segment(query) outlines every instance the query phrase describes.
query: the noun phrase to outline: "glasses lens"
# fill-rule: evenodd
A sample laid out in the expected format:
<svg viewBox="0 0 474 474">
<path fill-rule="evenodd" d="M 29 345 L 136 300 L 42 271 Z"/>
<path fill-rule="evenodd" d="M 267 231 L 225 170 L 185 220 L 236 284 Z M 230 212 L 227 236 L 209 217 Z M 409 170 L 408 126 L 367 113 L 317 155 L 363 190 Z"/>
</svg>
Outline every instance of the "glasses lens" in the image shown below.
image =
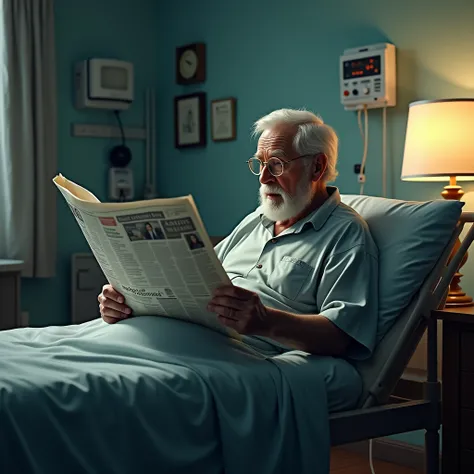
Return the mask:
<svg viewBox="0 0 474 474">
<path fill-rule="evenodd" d="M 261 172 L 262 168 L 260 160 L 256 158 L 251 158 L 248 163 L 249 163 L 249 167 L 252 173 L 256 175 L 259 175 Z"/>
<path fill-rule="evenodd" d="M 267 165 L 269 171 L 272 175 L 276 176 L 280 176 L 283 172 L 283 162 L 279 159 L 275 157 L 273 157 L 268 160 Z"/>
</svg>

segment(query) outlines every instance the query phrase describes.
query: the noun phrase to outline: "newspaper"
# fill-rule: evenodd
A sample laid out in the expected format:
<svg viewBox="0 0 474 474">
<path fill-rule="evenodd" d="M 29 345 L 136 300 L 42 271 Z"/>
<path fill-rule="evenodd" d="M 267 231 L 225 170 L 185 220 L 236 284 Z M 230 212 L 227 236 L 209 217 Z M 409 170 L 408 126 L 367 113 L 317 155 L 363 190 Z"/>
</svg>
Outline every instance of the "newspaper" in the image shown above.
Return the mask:
<svg viewBox="0 0 474 474">
<path fill-rule="evenodd" d="M 215 313 L 211 313 L 206 308 L 214 288 L 223 284 L 232 284 L 217 256 L 191 195 L 182 197 L 118 203 L 101 203 L 91 192 L 58 174 L 53 181 L 64 197 L 72 212 L 108 282 L 124 296 L 134 315 L 154 315 L 178 318 L 197 323 L 239 339 L 237 332 L 220 324 Z"/>
</svg>

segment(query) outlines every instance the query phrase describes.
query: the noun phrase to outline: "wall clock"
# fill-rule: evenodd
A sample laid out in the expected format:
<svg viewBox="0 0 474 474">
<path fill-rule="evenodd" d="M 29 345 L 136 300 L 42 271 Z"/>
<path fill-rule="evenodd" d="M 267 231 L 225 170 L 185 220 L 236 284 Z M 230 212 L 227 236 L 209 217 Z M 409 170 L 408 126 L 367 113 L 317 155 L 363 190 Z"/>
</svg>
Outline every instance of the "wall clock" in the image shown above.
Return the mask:
<svg viewBox="0 0 474 474">
<path fill-rule="evenodd" d="M 176 80 L 178 84 L 191 84 L 204 82 L 206 78 L 206 47 L 204 43 L 195 43 L 176 48 Z"/>
</svg>

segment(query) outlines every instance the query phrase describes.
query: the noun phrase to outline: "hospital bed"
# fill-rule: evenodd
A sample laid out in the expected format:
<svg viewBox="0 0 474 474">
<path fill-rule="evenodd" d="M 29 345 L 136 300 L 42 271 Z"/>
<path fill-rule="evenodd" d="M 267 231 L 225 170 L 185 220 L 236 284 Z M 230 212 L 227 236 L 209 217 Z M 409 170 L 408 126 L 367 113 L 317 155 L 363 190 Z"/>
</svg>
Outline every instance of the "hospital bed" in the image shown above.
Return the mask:
<svg viewBox="0 0 474 474">
<path fill-rule="evenodd" d="M 408 202 L 365 196 L 345 195 L 341 200 L 355 209 L 367 222 L 379 250 L 380 294 L 379 341 L 372 359 L 354 363 L 362 377 L 363 390 L 355 409 L 328 414 L 325 387 L 319 383 L 305 357 L 297 353 L 275 357 L 271 362 L 251 355 L 237 345 L 224 352 L 227 341 L 212 331 L 192 325 L 176 326 L 180 323 L 167 318 L 137 318 L 110 326 L 99 320 L 82 325 L 38 330 L 26 328 L 0 334 L 0 399 L 0 472 L 64 472 L 167 472 L 152 464 L 146 469 L 145 457 L 159 459 L 158 452 L 165 453 L 176 463 L 184 456 L 196 460 L 194 472 L 221 473 L 327 472 L 329 447 L 420 429 L 426 430 L 427 474 L 439 472 L 440 389 L 437 376 L 436 323 L 431 317 L 431 311 L 443 306 L 449 283 L 474 235 L 474 226 L 470 229 L 455 257 L 446 265 L 452 249 L 465 224 L 474 221 L 474 213 L 462 213 L 462 204 L 454 201 Z M 387 402 L 425 330 L 428 329 L 428 375 L 425 399 L 392 405 Z M 151 329 L 150 323 L 177 331 L 179 342 Z M 15 470 L 1 464 L 7 457 L 18 464 Z M 50 465 L 63 465 L 63 471 L 48 469 Z M 162 378 L 157 381 L 152 375 L 161 370 Z M 202 337 L 202 343 L 192 348 L 192 342 Z M 83 469 L 66 469 L 68 462 Z M 157 406 L 158 392 L 165 405 Z M 225 406 L 227 397 L 233 397 L 233 404 Z M 159 433 L 152 432 L 157 426 L 166 428 Z M 186 384 L 192 386 L 194 392 L 186 393 Z M 191 472 L 182 466 L 174 472 Z M 9 369 L 13 378 L 4 376 Z M 87 332 L 87 340 L 80 335 Z"/>
<path fill-rule="evenodd" d="M 335 446 L 418 430 L 425 430 L 425 473 L 430 474 L 440 473 L 439 436 L 441 416 L 440 382 L 438 378 L 437 321 L 432 315 L 433 310 L 443 308 L 452 278 L 459 267 L 463 258 L 474 238 L 474 212 L 462 212 L 454 226 L 457 202 L 444 202 L 440 200 L 426 205 L 433 206 L 432 211 L 423 216 L 425 223 L 414 222 L 414 216 L 408 212 L 398 220 L 397 225 L 406 225 L 405 241 L 398 241 L 399 249 L 406 247 L 410 250 L 423 252 L 422 247 L 436 245 L 443 251 L 430 254 L 431 262 L 418 275 L 420 286 L 414 293 L 410 301 L 378 344 L 372 359 L 355 364 L 363 379 L 364 390 L 357 409 L 330 415 L 331 445 Z M 406 269 L 384 267 L 384 260 L 391 251 L 394 237 L 389 235 L 394 207 L 413 204 L 371 197 L 343 196 L 341 200 L 358 211 L 368 223 L 380 252 L 380 279 L 384 278 L 383 272 L 388 271 L 405 273 Z M 427 332 L 427 376 L 424 385 L 424 399 L 397 403 L 387 403 L 425 331 Z M 418 243 L 415 235 L 421 225 L 424 235 Z M 464 230 L 464 236 L 455 254 L 453 249 Z M 443 227 L 438 235 L 435 230 L 437 226 Z M 425 226 L 434 226 L 429 231 Z"/>
</svg>

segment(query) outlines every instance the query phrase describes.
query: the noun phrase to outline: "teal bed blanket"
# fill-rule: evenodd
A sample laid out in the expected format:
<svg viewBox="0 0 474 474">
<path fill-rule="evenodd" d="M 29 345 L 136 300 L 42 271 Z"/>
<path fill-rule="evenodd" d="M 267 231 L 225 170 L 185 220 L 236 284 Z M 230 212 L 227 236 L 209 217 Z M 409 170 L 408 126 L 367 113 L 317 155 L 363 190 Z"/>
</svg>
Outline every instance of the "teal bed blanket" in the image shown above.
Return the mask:
<svg viewBox="0 0 474 474">
<path fill-rule="evenodd" d="M 268 355 L 245 343 L 239 342 L 197 325 L 167 318 L 137 317 L 110 326 L 100 319 L 81 324 L 62 327 L 26 328 L 0 332 L 0 474 L 57 473 L 210 473 L 243 474 L 297 473 L 325 474 L 329 472 L 329 441 L 327 380 L 335 375 L 321 359 L 298 351 Z M 355 398 L 359 389 L 357 383 L 353 387 Z"/>
</svg>

